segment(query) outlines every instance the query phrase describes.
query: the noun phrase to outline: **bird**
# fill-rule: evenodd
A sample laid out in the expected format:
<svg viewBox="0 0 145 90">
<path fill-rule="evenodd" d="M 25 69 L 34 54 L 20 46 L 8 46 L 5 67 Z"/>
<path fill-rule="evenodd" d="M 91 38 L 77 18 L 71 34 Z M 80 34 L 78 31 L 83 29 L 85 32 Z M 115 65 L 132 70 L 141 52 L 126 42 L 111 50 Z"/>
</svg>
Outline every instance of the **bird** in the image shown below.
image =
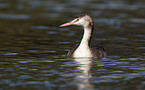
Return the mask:
<svg viewBox="0 0 145 90">
<path fill-rule="evenodd" d="M 81 43 L 78 43 L 69 51 L 67 55 L 68 57 L 77 58 L 98 58 L 98 59 L 106 57 L 106 53 L 104 47 L 98 44 L 92 42 L 92 37 L 94 26 L 94 24 L 92 18 L 87 14 L 78 14 L 80 15 L 76 15 L 74 19 L 71 21 L 67 23 L 60 25 L 60 27 L 63 27 L 73 25 L 82 26 L 84 29 L 84 31 L 82 39 L 80 42 Z"/>
</svg>

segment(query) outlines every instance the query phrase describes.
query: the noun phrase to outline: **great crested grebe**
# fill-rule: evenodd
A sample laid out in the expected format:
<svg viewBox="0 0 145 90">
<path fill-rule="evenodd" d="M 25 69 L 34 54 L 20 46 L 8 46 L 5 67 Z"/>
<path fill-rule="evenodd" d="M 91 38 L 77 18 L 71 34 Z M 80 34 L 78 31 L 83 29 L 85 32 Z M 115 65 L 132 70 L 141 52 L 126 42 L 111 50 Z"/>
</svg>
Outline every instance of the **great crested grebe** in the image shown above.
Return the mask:
<svg viewBox="0 0 145 90">
<path fill-rule="evenodd" d="M 60 25 L 60 27 L 62 27 L 72 25 L 76 25 L 83 26 L 84 30 L 83 38 L 82 38 L 81 42 L 77 44 L 68 52 L 67 56 L 72 57 L 78 58 L 83 57 L 89 57 L 98 58 L 102 58 L 106 56 L 106 53 L 103 47 L 97 44 L 92 44 L 91 39 L 91 38 L 93 31 L 93 22 L 91 18 L 91 17 L 86 14 L 78 14 L 80 15 L 76 15 L 75 19 L 70 22 Z"/>
</svg>

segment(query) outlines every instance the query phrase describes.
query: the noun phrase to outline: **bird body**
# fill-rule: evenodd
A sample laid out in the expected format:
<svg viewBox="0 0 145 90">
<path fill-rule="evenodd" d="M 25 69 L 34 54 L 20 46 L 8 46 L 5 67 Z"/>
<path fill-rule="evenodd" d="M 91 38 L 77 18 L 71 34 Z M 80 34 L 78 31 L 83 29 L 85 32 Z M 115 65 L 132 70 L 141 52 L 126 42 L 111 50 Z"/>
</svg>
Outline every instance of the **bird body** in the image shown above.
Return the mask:
<svg viewBox="0 0 145 90">
<path fill-rule="evenodd" d="M 95 44 L 97 45 L 93 45 L 91 42 L 91 38 L 93 30 L 93 22 L 91 18 L 91 17 L 86 14 L 80 14 L 82 15 L 77 15 L 77 17 L 72 21 L 68 23 L 61 25 L 60 26 L 60 27 L 72 25 L 76 25 L 83 26 L 84 30 L 83 38 L 82 39 L 80 43 L 76 45 L 68 52 L 68 56 L 77 58 L 86 57 L 101 58 L 105 56 L 106 56 L 106 54 L 104 48 L 102 46 Z"/>
<path fill-rule="evenodd" d="M 74 52 L 72 55 L 72 57 L 93 57 L 93 55 L 91 49 L 90 50 L 89 46 L 84 44 L 85 45 L 81 44 Z"/>
</svg>

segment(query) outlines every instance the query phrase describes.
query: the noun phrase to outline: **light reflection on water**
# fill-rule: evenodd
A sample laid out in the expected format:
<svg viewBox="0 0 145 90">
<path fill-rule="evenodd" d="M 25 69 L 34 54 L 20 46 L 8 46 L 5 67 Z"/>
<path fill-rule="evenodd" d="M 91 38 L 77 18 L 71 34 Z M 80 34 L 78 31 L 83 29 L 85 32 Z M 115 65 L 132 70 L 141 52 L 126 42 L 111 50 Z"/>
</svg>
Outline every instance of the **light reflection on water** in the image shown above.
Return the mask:
<svg viewBox="0 0 145 90">
<path fill-rule="evenodd" d="M 3 0 L 0 4 L 0 21 L 1 19 L 0 26 L 0 69 L 0 85 L 1 85 L 0 89 L 4 90 L 7 89 L 38 89 L 43 90 L 64 89 L 81 90 L 86 89 L 87 90 L 104 89 L 109 90 L 116 89 L 131 89 L 131 88 L 143 90 L 145 87 L 145 78 L 144 80 L 145 74 L 145 51 L 144 53 L 145 45 L 145 34 L 144 27 L 145 19 L 144 15 L 145 1 L 131 1 L 133 2 L 122 0 L 117 1 L 97 0 L 98 1 L 90 0 L 77 0 L 73 1 L 69 0 L 64 0 L 60 1 L 54 0 L 14 0 L 14 2 L 7 1 Z M 88 12 L 93 18 L 95 25 L 94 36 L 94 41 L 99 43 L 105 47 L 108 57 L 101 60 L 85 59 L 84 60 L 67 58 L 66 54 L 72 46 L 75 43 L 80 41 L 82 34 L 82 28 L 77 27 L 73 27 L 59 28 L 60 24 L 73 19 L 73 16 L 83 12 Z"/>
<path fill-rule="evenodd" d="M 10 64 L 14 66 L 12 67 L 3 66 L 1 69 L 2 72 L 8 73 L 10 74 L 1 74 L 1 77 L 7 77 L 7 75 L 12 75 L 15 79 L 16 77 L 16 82 L 14 82 L 10 79 L 6 79 L 6 78 L 1 80 L 1 84 L 4 85 L 15 86 L 15 87 L 23 85 L 23 86 L 27 87 L 27 85 L 31 85 L 32 86 L 38 84 L 38 86 L 35 86 L 35 88 L 39 87 L 40 89 L 39 85 L 41 85 L 45 88 L 49 86 L 49 88 L 53 88 L 53 86 L 63 88 L 73 86 L 78 86 L 75 88 L 77 88 L 81 90 L 84 88 L 89 88 L 93 90 L 97 87 L 95 87 L 96 84 L 107 83 L 114 83 L 122 81 L 129 81 L 136 78 L 141 77 L 145 75 L 144 68 L 145 65 L 140 63 L 144 62 L 144 59 L 138 58 L 132 58 L 116 60 L 118 58 L 116 58 L 112 60 L 104 59 L 101 61 L 92 60 L 88 59 L 83 60 L 79 59 L 72 59 L 74 60 L 68 59 L 60 59 L 48 60 L 50 59 L 45 60 L 45 58 L 44 58 L 36 60 L 37 59 L 27 59 L 29 60 L 23 59 L 17 59 L 13 60 L 11 63 L 9 61 L 1 62 L 1 65 L 8 65 Z M 62 83 L 67 81 L 67 84 Z M 139 60 L 141 60 L 137 63 L 135 63 Z M 54 81 L 49 81 L 52 79 Z M 99 87 L 97 88 L 101 88 L 103 87 Z M 63 86 L 64 84 L 64 87 L 60 87 Z M 13 73 L 9 73 L 11 72 L 13 72 Z"/>
<path fill-rule="evenodd" d="M 10 14 L 0 14 L 0 18 L 13 19 L 30 19 L 30 16 L 28 15 L 22 15 Z"/>
</svg>

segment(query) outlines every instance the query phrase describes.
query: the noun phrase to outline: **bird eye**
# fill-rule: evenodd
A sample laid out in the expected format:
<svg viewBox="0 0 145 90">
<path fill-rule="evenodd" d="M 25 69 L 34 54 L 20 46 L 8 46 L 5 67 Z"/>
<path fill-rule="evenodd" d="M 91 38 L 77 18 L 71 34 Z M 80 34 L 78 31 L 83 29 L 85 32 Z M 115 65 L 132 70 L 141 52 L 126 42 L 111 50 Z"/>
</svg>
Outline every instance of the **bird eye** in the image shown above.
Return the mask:
<svg viewBox="0 0 145 90">
<path fill-rule="evenodd" d="M 79 17 L 78 19 L 77 17 L 76 22 L 79 21 Z"/>
</svg>

